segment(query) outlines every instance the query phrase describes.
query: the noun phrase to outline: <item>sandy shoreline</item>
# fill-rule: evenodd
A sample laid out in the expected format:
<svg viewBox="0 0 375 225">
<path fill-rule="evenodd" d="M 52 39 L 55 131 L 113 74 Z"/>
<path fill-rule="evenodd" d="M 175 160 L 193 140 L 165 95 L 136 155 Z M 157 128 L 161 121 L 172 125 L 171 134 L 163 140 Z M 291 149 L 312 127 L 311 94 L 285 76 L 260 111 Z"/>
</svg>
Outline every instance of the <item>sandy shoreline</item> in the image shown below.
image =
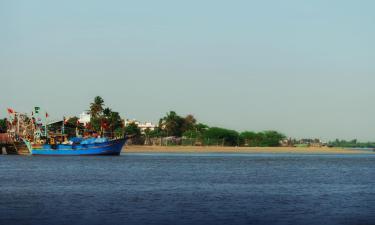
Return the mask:
<svg viewBox="0 0 375 225">
<path fill-rule="evenodd" d="M 311 154 L 375 154 L 375 152 L 362 150 L 354 150 L 338 148 L 318 147 L 307 147 L 303 148 L 287 147 L 223 147 L 211 146 L 207 147 L 193 146 L 145 146 L 132 145 L 128 146 L 125 146 L 122 152 L 125 153 L 278 153 Z"/>
</svg>

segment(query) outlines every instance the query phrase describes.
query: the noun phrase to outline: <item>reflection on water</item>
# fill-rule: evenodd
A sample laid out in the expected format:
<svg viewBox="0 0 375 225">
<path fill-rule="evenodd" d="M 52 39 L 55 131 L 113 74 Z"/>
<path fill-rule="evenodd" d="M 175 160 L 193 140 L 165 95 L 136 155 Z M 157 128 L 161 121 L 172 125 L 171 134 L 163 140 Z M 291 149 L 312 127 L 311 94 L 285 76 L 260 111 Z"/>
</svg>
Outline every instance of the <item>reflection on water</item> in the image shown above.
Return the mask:
<svg viewBox="0 0 375 225">
<path fill-rule="evenodd" d="M 221 154 L 189 155 L 167 154 L 125 154 L 119 157 L 36 157 L 0 156 L 0 224 L 186 224 L 316 224 L 320 223 L 331 224 L 375 224 L 375 155 L 278 155 L 266 154 L 262 155 L 248 154 L 241 155 Z"/>
</svg>

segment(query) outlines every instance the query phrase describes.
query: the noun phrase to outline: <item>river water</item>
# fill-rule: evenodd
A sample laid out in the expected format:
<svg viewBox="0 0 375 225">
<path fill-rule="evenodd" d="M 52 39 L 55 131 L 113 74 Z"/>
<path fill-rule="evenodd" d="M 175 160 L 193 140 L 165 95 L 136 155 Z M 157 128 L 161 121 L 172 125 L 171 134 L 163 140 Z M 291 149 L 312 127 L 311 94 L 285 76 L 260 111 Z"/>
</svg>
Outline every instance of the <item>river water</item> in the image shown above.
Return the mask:
<svg viewBox="0 0 375 225">
<path fill-rule="evenodd" d="M 202 224 L 206 225 L 215 224 L 301 224 L 375 224 L 375 155 L 310 155 L 254 154 L 124 154 L 118 157 L 60 157 L 0 156 L 0 224 L 33 224 L 37 225 L 52 224 L 128 224 L 163 224 Z"/>
</svg>

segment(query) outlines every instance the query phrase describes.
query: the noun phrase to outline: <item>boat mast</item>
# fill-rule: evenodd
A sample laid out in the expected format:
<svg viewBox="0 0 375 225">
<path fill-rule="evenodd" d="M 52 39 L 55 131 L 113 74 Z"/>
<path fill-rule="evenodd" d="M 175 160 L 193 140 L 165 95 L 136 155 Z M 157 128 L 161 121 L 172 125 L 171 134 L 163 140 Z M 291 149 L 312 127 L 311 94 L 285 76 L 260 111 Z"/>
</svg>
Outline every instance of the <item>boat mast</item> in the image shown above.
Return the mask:
<svg viewBox="0 0 375 225">
<path fill-rule="evenodd" d="M 65 129 L 65 119 L 66 119 L 64 115 L 62 123 L 62 127 L 61 134 L 64 135 Z"/>
<path fill-rule="evenodd" d="M 47 118 L 47 114 L 46 112 L 45 126 L 45 136 L 47 140 L 48 138 L 48 125 Z"/>
<path fill-rule="evenodd" d="M 20 126 L 20 117 L 18 112 L 16 113 L 17 121 L 17 130 L 16 134 L 18 135 L 16 135 L 18 140 L 19 137 L 17 136 L 19 136 Z"/>
</svg>

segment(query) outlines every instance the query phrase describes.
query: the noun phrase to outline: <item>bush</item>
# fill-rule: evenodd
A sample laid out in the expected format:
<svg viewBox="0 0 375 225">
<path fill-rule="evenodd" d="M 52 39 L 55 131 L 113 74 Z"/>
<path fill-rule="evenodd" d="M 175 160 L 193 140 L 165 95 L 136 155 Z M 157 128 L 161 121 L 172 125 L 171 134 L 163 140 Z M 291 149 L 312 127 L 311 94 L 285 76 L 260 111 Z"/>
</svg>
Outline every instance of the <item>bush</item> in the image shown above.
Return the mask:
<svg viewBox="0 0 375 225">
<path fill-rule="evenodd" d="M 240 141 L 239 133 L 233 130 L 224 129 L 224 128 L 213 127 L 206 130 L 203 135 L 204 137 L 204 141 L 206 145 L 211 145 L 216 143 L 217 144 L 227 146 L 235 146 L 239 145 Z"/>
<path fill-rule="evenodd" d="M 241 140 L 243 140 L 245 146 L 256 147 L 275 147 L 280 145 L 280 141 L 284 139 L 285 137 L 286 136 L 276 131 L 271 131 L 257 132 L 259 133 L 249 131 L 245 131 L 240 134 L 241 138 Z"/>
</svg>

